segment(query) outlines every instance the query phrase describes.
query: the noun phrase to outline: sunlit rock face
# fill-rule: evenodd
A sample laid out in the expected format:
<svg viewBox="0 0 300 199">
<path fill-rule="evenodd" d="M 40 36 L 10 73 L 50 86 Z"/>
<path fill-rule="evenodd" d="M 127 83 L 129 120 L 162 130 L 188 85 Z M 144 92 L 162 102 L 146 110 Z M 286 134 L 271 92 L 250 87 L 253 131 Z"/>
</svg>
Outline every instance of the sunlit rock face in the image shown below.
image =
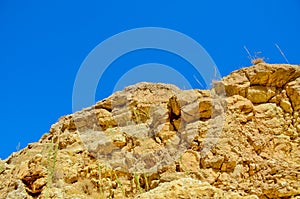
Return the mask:
<svg viewBox="0 0 300 199">
<path fill-rule="evenodd" d="M 257 65 L 235 71 L 218 82 L 214 82 L 212 90 L 181 90 L 175 86 L 166 84 L 141 83 L 128 87 L 97 103 L 93 106 L 73 114 L 61 117 L 39 141 L 28 145 L 25 149 L 13 154 L 5 160 L 0 160 L 0 198 L 117 198 L 252 198 L 297 198 L 300 194 L 300 115 L 300 66 L 294 65 L 257 63 Z"/>
</svg>

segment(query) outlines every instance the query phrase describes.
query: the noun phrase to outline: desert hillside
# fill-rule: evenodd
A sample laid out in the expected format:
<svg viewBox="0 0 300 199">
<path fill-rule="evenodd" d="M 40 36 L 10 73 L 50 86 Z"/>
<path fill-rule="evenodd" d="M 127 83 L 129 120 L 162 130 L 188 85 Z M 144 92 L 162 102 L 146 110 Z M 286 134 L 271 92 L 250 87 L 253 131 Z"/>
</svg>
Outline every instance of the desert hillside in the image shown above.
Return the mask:
<svg viewBox="0 0 300 199">
<path fill-rule="evenodd" d="M 28 145 L 25 149 L 13 154 L 5 160 L 0 160 L 0 198 L 15 199 L 50 198 L 75 199 L 102 198 L 149 198 L 153 199 L 174 198 L 218 198 L 251 199 L 260 198 L 264 199 L 275 198 L 300 198 L 300 65 L 274 64 L 259 63 L 252 66 L 235 71 L 218 82 L 214 82 L 211 90 L 181 90 L 174 85 L 145 83 L 136 84 L 116 93 L 92 106 L 73 114 L 61 117 L 39 141 Z"/>
</svg>

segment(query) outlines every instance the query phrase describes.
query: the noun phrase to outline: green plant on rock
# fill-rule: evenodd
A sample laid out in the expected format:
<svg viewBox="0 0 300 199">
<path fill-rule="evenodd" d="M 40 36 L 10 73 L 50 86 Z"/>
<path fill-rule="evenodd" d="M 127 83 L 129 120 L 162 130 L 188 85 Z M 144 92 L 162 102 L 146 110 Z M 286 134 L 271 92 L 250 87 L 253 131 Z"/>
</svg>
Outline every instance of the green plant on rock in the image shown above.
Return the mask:
<svg viewBox="0 0 300 199">
<path fill-rule="evenodd" d="M 134 173 L 134 177 L 137 188 L 140 194 L 142 193 L 142 190 L 139 179 L 140 177 L 140 175 L 136 173 Z"/>
<path fill-rule="evenodd" d="M 100 163 L 98 163 L 98 169 L 99 183 L 100 197 L 100 199 L 101 199 L 105 198 L 104 193 L 103 186 L 103 182 L 102 178 L 101 169 Z"/>
<path fill-rule="evenodd" d="M 145 187 L 146 191 L 149 191 L 150 187 L 149 186 L 148 179 L 145 172 L 143 174 L 145 182 Z"/>
<path fill-rule="evenodd" d="M 52 138 L 51 143 L 49 143 L 47 147 L 48 147 L 47 165 L 48 174 L 47 175 L 47 187 L 46 198 L 49 198 L 49 193 L 53 183 L 53 178 L 57 161 L 58 148 L 58 144 L 59 142 L 58 140 L 55 144 Z"/>
<path fill-rule="evenodd" d="M 115 178 L 118 185 L 118 187 L 120 187 L 121 188 L 123 197 L 125 198 L 126 196 L 125 190 L 118 176 L 114 170 L 114 172 Z"/>
</svg>

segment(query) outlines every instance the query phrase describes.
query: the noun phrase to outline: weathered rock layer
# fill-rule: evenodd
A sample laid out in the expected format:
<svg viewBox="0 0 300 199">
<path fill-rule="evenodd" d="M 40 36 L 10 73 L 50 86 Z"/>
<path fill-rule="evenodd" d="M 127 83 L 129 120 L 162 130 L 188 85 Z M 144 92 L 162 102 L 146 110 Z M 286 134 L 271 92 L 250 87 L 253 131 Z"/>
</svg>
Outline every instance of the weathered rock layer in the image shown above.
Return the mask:
<svg viewBox="0 0 300 199">
<path fill-rule="evenodd" d="M 259 63 L 259 64 L 233 72 L 216 84 L 212 91 L 194 90 L 183 91 L 172 85 L 143 83 L 128 87 L 124 91 L 118 92 L 88 108 L 74 114 L 61 117 L 39 141 L 28 145 L 25 149 L 13 154 L 8 158 L 0 161 L 0 198 L 136 198 L 300 198 L 300 66 Z"/>
</svg>

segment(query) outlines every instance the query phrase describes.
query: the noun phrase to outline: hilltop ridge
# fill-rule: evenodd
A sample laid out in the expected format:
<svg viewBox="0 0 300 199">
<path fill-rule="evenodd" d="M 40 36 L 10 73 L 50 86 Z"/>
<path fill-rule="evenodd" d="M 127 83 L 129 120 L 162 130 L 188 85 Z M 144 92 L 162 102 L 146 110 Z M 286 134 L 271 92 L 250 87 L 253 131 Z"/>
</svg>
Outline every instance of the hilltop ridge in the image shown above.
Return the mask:
<svg viewBox="0 0 300 199">
<path fill-rule="evenodd" d="M 39 141 L 28 145 L 25 149 L 15 153 L 0 162 L 0 198 L 65 198 L 177 198 L 285 198 L 300 198 L 300 65 L 258 63 L 256 65 L 234 71 L 219 82 L 215 82 L 212 90 L 181 90 L 175 86 L 166 84 L 141 83 L 130 86 L 93 105 L 73 114 L 61 117 Z"/>
</svg>

